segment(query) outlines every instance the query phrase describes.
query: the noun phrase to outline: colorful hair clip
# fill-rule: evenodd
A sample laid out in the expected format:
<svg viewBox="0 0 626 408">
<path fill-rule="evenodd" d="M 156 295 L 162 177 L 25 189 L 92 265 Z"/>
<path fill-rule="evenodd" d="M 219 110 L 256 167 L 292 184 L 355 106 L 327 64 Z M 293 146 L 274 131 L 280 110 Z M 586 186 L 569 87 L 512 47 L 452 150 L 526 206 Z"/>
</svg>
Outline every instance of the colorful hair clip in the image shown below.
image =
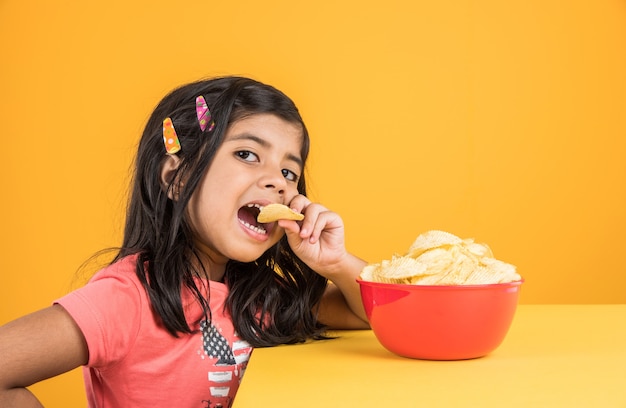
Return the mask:
<svg viewBox="0 0 626 408">
<path fill-rule="evenodd" d="M 212 120 L 212 116 L 210 112 L 207 104 L 203 96 L 198 96 L 196 99 L 196 107 L 197 117 L 201 130 L 204 132 L 208 124 L 208 131 L 211 132 L 215 126 L 215 122 Z"/>
<path fill-rule="evenodd" d="M 167 154 L 174 154 L 181 150 L 181 146 L 172 122 L 171 118 L 167 117 L 163 122 L 163 138 Z"/>
</svg>

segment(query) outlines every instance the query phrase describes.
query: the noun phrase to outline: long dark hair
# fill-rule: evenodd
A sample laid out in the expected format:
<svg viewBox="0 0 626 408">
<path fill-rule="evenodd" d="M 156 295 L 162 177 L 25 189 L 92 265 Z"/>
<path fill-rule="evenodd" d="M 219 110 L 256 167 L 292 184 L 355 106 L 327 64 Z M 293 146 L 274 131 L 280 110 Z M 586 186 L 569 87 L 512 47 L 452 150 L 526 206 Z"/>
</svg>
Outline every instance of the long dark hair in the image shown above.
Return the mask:
<svg viewBox="0 0 626 408">
<path fill-rule="evenodd" d="M 240 77 L 222 77 L 184 85 L 169 93 L 157 106 L 148 121 L 139 144 L 122 248 L 112 262 L 131 254 L 138 254 L 136 271 L 150 298 L 152 307 L 168 331 L 174 336 L 194 331 L 188 325 L 181 301 L 181 291 L 186 288 L 195 296 L 209 319 L 211 314 L 206 288 L 198 287 L 197 278 L 205 275 L 195 267 L 201 265 L 190 228 L 185 218 L 185 209 L 193 193 L 212 161 L 230 124 L 246 116 L 261 113 L 270 113 L 302 127 L 303 138 L 301 157 L 305 162 L 309 151 L 309 134 L 297 108 L 291 99 L 275 88 L 251 79 Z M 323 327 L 317 322 L 315 310 L 328 281 L 316 273 L 296 257 L 284 237 L 254 262 L 247 263 L 231 261 L 226 265 L 225 282 L 230 287 L 226 307 L 240 336 L 254 346 L 258 347 L 299 342 L 323 336 Z M 181 159 L 174 179 L 186 180 L 182 189 L 177 191 L 178 200 L 170 200 L 161 183 L 161 167 L 166 157 L 163 141 L 162 122 L 167 117 L 171 118 L 183 148 L 176 154 Z M 201 130 L 196 117 L 195 100 L 200 94 L 205 98 L 215 122 L 214 129 Z M 304 173 L 298 183 L 298 192 L 307 194 Z"/>
</svg>

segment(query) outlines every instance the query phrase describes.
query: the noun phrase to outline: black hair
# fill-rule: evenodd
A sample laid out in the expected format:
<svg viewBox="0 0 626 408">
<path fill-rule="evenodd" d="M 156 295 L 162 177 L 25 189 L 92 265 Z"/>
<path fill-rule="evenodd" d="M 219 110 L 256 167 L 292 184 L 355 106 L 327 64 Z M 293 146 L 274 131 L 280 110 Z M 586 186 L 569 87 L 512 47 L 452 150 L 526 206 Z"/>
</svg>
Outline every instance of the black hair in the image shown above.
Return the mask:
<svg viewBox="0 0 626 408">
<path fill-rule="evenodd" d="M 152 308 L 168 331 L 175 336 L 193 331 L 187 322 L 181 300 L 181 291 L 187 288 L 195 297 L 210 319 L 209 301 L 203 293 L 203 288 L 197 286 L 198 278 L 207 276 L 196 269 L 201 264 L 190 227 L 185 217 L 185 209 L 192 195 L 211 163 L 229 125 L 246 116 L 263 113 L 270 113 L 302 127 L 301 157 L 305 163 L 309 150 L 309 135 L 300 113 L 292 100 L 276 88 L 248 78 L 229 76 L 194 82 L 175 89 L 161 100 L 148 120 L 138 148 L 122 247 L 113 262 L 131 254 L 138 254 L 136 271 L 149 296 Z M 294 254 L 283 235 L 280 241 L 268 250 L 256 261 L 247 263 L 232 260 L 227 263 L 224 279 L 229 289 L 226 307 L 240 336 L 254 346 L 258 347 L 300 342 L 313 338 L 323 337 L 324 328 L 317 320 L 315 311 L 327 284 L 327 280 L 313 271 Z M 175 182 L 165 189 L 161 182 L 161 170 L 166 154 L 163 142 L 162 123 L 166 117 L 171 118 L 183 148 L 176 154 L 181 160 L 174 178 L 186 180 L 177 200 L 168 199 Z M 196 117 L 196 97 L 201 95 L 205 98 L 215 123 L 214 129 L 201 130 Z M 298 193 L 306 195 L 305 177 L 303 173 L 298 182 Z"/>
</svg>

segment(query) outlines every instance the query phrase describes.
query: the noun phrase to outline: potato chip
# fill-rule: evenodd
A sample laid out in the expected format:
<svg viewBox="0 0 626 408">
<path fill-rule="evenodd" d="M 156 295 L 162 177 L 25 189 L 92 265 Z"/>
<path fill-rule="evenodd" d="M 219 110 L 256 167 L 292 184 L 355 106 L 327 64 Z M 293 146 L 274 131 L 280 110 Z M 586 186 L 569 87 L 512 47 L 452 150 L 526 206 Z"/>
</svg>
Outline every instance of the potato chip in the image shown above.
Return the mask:
<svg viewBox="0 0 626 408">
<path fill-rule="evenodd" d="M 435 248 L 443 246 L 456 245 L 462 243 L 461 239 L 450 233 L 436 230 L 432 230 L 418 236 L 409 249 L 408 256 L 415 258 L 419 256 L 426 251 Z"/>
<path fill-rule="evenodd" d="M 395 257 L 390 261 L 384 261 L 372 269 L 372 275 L 379 281 L 390 283 L 409 283 L 411 278 L 426 272 L 426 266 L 409 257 Z"/>
<path fill-rule="evenodd" d="M 391 260 L 384 260 L 380 263 L 367 265 L 360 274 L 361 279 L 376 282 L 427 285 L 470 285 L 500 283 L 521 280 L 521 276 L 517 274 L 515 266 L 505 263 L 494 258 L 491 250 L 487 245 L 475 243 L 473 239 L 461 239 L 452 234 L 442 231 L 429 231 L 418 236 L 405 256 L 394 255 Z"/>
<path fill-rule="evenodd" d="M 488 257 L 493 258 L 493 253 L 489 247 L 485 244 L 474 243 L 473 240 L 467 239 L 464 242 L 464 247 L 468 250 L 473 254 L 479 257 Z"/>
<path fill-rule="evenodd" d="M 267 223 L 276 221 L 280 219 L 295 220 L 300 220 L 304 219 L 304 215 L 296 212 L 287 206 L 277 203 L 273 203 L 265 206 L 261 208 L 260 212 L 257 217 L 257 221 L 263 223 Z"/>
</svg>

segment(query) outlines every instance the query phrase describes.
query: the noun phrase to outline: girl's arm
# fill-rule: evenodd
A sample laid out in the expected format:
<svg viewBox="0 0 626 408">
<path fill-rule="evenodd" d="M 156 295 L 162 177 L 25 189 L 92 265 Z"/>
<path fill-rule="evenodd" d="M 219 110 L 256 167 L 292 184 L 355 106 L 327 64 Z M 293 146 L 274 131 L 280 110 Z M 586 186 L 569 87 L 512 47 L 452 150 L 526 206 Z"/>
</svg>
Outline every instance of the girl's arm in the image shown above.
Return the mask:
<svg viewBox="0 0 626 408">
<path fill-rule="evenodd" d="M 319 308 L 319 321 L 333 328 L 340 329 L 349 329 L 368 328 L 369 324 L 362 304 L 359 286 L 356 280 L 366 262 L 347 252 L 344 243 L 344 227 L 343 222 L 339 215 L 318 204 L 312 203 L 304 196 L 300 195 L 291 200 L 290 207 L 296 211 L 304 213 L 305 217 L 301 224 L 290 220 L 278 220 L 279 226 L 285 229 L 289 243 L 295 254 L 311 268 L 332 282 L 327 288 Z"/>
<path fill-rule="evenodd" d="M 363 307 L 360 292 L 356 279 L 364 266 L 366 262 L 347 253 L 346 266 L 339 273 L 327 276 L 331 282 L 327 288 L 320 304 L 319 313 L 319 321 L 323 324 L 335 329 L 365 329 L 370 327 Z"/>
<path fill-rule="evenodd" d="M 69 314 L 60 305 L 55 305 L 16 320 L 0 327 L 0 406 L 8 408 L 13 407 L 42 407 L 39 401 L 26 387 L 40 381 L 68 371 L 87 363 L 88 357 L 88 350 L 83 335 Z"/>
</svg>

